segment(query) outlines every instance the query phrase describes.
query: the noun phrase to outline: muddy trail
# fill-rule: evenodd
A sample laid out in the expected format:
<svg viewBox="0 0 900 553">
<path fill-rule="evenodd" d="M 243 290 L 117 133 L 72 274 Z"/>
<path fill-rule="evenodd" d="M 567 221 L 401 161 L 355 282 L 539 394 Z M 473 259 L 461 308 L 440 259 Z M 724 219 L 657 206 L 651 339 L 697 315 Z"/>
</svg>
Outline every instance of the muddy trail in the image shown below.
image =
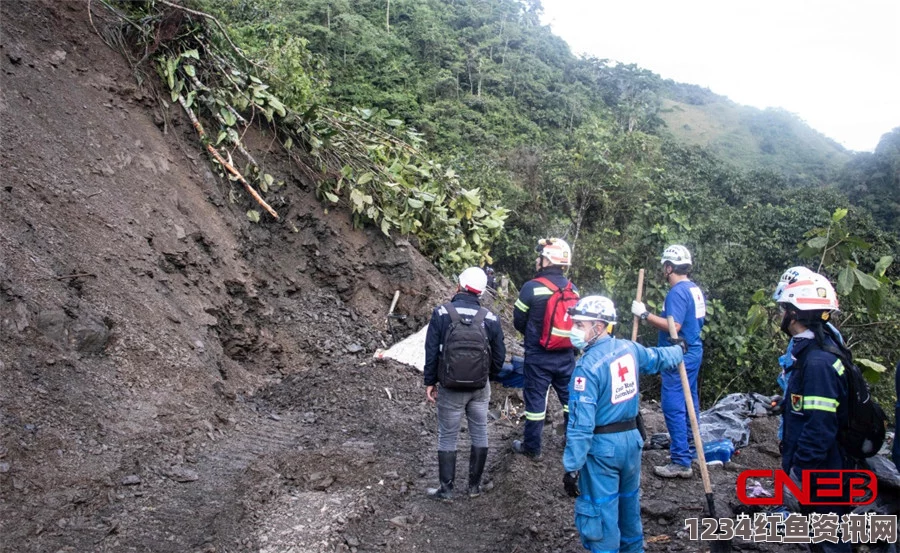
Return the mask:
<svg viewBox="0 0 900 553">
<path fill-rule="evenodd" d="M 375 229 L 353 230 L 346 212 L 320 208 L 310 184 L 269 146 L 263 131 L 248 139 L 288 185 L 275 204 L 283 220 L 251 224 L 244 213 L 251 206 L 241 190 L 213 172 L 188 121 L 178 111 L 160 108 L 152 81 L 138 86 L 127 62 L 102 42 L 89 21 L 87 1 L 6 0 L 0 4 L 0 164 L 2 168 L 0 248 L 0 550 L 12 552 L 232 552 L 431 551 L 582 552 L 573 522 L 573 505 L 562 489 L 560 406 L 551 401 L 544 459 L 536 462 L 512 455 L 509 443 L 520 434 L 521 399 L 516 391 L 494 385 L 487 475 L 489 491 L 478 498 L 435 503 L 423 494 L 437 479 L 435 409 L 426 403 L 420 373 L 396 361 L 373 361 L 374 352 L 392 341 L 385 316 L 395 290 L 400 290 L 398 333 L 405 337 L 426 323 L 432 306 L 448 298 L 454 287 L 404 239 L 388 239 Z M 643 513 L 648 551 L 700 551 L 701 545 L 684 538 L 684 518 L 702 516 L 705 503 L 700 479 L 672 482 L 652 477 L 652 466 L 666 460 L 664 451 L 644 453 Z M 751 442 L 729 465 L 712 471 L 721 516 L 731 514 L 736 474 L 742 467 L 765 468 L 778 465 L 774 418 L 754 420 Z M 657 405 L 645 397 L 649 430 L 664 431 Z M 462 432 L 457 478 L 464 481 L 468 458 L 468 438 Z M 497 309 L 508 324 L 510 307 L 499 301 Z M 747 549 L 781 551 L 763 544 L 743 544 Z M 514 332 L 507 328 L 509 347 L 516 348 Z M 103 26 L 101 13 L 94 9 L 95 24 Z"/>
</svg>

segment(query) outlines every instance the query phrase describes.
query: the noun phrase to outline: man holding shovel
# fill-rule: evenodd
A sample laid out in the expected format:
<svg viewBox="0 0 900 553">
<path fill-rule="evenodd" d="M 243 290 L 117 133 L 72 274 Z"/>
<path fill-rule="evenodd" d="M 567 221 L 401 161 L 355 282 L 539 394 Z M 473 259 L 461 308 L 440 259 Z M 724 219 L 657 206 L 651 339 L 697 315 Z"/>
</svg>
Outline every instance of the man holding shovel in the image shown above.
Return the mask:
<svg viewBox="0 0 900 553">
<path fill-rule="evenodd" d="M 678 335 L 687 347 L 684 360 L 695 410 L 699 420 L 698 377 L 703 354 L 703 347 L 700 335 L 705 319 L 706 311 L 705 297 L 699 287 L 688 278 L 693 263 L 690 252 L 683 245 L 673 245 L 666 248 L 661 258 L 663 275 L 671 288 L 665 299 L 663 312 L 659 315 L 649 313 L 644 303 L 636 300 L 632 303 L 632 313 L 659 330 L 658 346 L 667 346 L 673 343 L 669 336 L 667 316 L 673 317 Z M 664 478 L 689 478 L 693 476 L 688 439 L 690 425 L 684 393 L 679 375 L 663 373 L 662 380 L 661 405 L 670 437 L 670 464 L 654 467 L 654 474 Z"/>
<path fill-rule="evenodd" d="M 569 416 L 563 464 L 566 471 L 563 481 L 566 492 L 575 499 L 575 523 L 584 547 L 590 551 L 617 551 L 628 553 L 643 551 L 643 537 L 639 498 L 642 440 L 637 423 L 640 399 L 638 373 L 647 374 L 676 370 L 683 357 L 682 347 L 646 348 L 636 343 L 611 337 L 609 332 L 617 320 L 613 302 L 604 296 L 589 296 L 580 300 L 569 312 L 574 322 L 571 339 L 574 346 L 584 351 L 573 372 L 569 387 Z"/>
</svg>

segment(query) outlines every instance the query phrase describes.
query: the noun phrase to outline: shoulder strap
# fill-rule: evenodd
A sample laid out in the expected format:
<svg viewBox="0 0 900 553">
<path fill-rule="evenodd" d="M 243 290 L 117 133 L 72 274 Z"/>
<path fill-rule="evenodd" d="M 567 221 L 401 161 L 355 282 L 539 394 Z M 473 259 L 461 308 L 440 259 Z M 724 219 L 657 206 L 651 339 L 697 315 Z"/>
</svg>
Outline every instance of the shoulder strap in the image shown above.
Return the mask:
<svg viewBox="0 0 900 553">
<path fill-rule="evenodd" d="M 479 307 L 478 311 L 472 323 L 478 326 L 481 326 L 485 319 L 488 313 L 487 309 L 483 307 Z"/>
<path fill-rule="evenodd" d="M 446 310 L 451 320 L 451 323 L 455 323 L 459 321 L 460 317 L 458 312 L 451 302 L 449 302 L 443 305 Z"/>
<path fill-rule="evenodd" d="M 550 289 L 555 292 L 561 289 L 558 287 L 545 277 L 540 277 L 533 279 L 543 284 Z"/>
</svg>

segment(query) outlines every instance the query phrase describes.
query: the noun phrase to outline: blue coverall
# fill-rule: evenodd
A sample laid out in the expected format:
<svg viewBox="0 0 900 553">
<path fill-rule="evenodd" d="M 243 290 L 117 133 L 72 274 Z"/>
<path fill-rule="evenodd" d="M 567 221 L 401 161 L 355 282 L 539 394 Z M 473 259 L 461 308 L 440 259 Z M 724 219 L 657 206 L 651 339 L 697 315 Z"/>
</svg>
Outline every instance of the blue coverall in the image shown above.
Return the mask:
<svg viewBox="0 0 900 553">
<path fill-rule="evenodd" d="M 845 455 L 837 440 L 840 421 L 847 421 L 847 380 L 844 366 L 834 354 L 825 351 L 818 346 L 812 332 L 808 330 L 793 337 L 794 346 L 791 353 L 796 360 L 787 374 L 788 386 L 783 405 L 784 416 L 782 469 L 789 475 L 802 476 L 802 471 L 812 469 L 843 470 L 853 468 L 845 460 Z M 851 552 L 851 543 L 830 544 L 824 541 L 813 550 L 836 552 Z M 813 508 L 806 507 L 803 512 L 828 512 L 840 515 L 848 512 L 844 506 L 826 505 Z M 826 344 L 836 347 L 832 340 L 826 337 Z"/>
<path fill-rule="evenodd" d="M 547 303 L 554 291 L 536 280 L 530 280 L 523 285 L 515 305 L 513 317 L 514 327 L 524 335 L 525 366 L 524 371 L 525 382 L 523 391 L 526 421 L 524 427 L 523 445 L 526 452 L 537 454 L 541 452 L 541 436 L 546 415 L 546 405 L 549 388 L 552 385 L 564 410 L 564 415 L 568 416 L 568 385 L 575 363 L 574 348 L 562 350 L 547 350 L 540 345 L 543 324 Z M 559 288 L 563 288 L 570 282 L 563 274 L 561 267 L 552 266 L 543 269 L 536 274 L 534 278 L 545 277 Z"/>
<path fill-rule="evenodd" d="M 705 297 L 697 285 L 688 279 L 675 284 L 666 296 L 664 309 L 660 316 L 665 317 L 671 315 L 676 323 L 682 325 L 677 335 L 685 341 L 688 349 L 684 357 L 684 361 L 693 399 L 696 414 L 699 421 L 699 402 L 697 382 L 703 355 L 703 346 L 700 335 L 705 320 L 706 310 Z M 675 373 L 663 373 L 662 378 L 661 405 L 670 437 L 670 462 L 690 467 L 692 458 L 689 448 L 690 423 L 679 374 Z M 671 346 L 668 331 L 659 331 L 658 346 Z"/>
<path fill-rule="evenodd" d="M 632 342 L 605 336 L 588 346 L 575 367 L 570 384 L 569 418 L 563 464 L 566 472 L 580 470 L 579 487 L 581 494 L 575 501 L 575 523 L 585 548 L 592 552 L 643 552 L 643 537 L 639 498 L 642 440 L 637 429 L 613 433 L 594 433 L 595 427 L 634 419 L 639 411 L 638 373 L 651 374 L 676 367 L 682 359 L 681 347 L 647 348 Z"/>
</svg>

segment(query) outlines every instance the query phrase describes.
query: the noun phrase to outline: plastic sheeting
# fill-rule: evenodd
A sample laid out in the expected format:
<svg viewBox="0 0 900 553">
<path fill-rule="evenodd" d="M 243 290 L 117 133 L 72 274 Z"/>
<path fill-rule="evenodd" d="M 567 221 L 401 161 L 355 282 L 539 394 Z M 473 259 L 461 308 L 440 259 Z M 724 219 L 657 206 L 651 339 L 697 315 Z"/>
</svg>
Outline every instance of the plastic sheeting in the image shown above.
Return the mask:
<svg viewBox="0 0 900 553">
<path fill-rule="evenodd" d="M 374 355 L 375 359 L 389 358 L 417 368 L 420 372 L 424 372 L 425 352 L 425 344 L 427 329 L 427 325 L 417 332 L 395 344 L 386 350 L 377 349 Z"/>
<path fill-rule="evenodd" d="M 704 443 L 704 453 L 710 454 L 709 445 L 720 443 L 724 440 L 730 440 L 735 449 L 748 446 L 750 436 L 750 419 L 754 417 L 768 416 L 772 415 L 775 408 L 771 405 L 776 396 L 766 396 L 755 393 L 735 393 L 723 398 L 711 408 L 700 413 L 699 425 L 701 437 Z M 669 437 L 667 433 L 658 433 L 650 437 L 649 444 L 649 449 L 664 449 L 669 447 Z"/>
</svg>

